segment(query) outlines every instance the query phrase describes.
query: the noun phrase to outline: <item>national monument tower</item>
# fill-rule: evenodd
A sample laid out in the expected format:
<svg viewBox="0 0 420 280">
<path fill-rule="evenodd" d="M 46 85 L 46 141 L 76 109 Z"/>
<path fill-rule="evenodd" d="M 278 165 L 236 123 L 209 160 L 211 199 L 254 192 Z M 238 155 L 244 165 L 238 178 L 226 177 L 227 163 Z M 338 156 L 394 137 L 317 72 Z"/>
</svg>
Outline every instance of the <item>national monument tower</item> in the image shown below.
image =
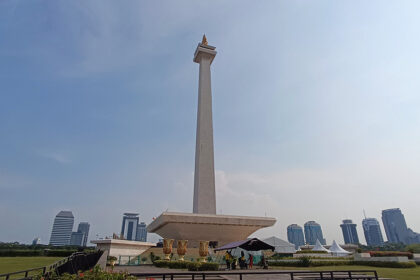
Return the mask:
<svg viewBox="0 0 420 280">
<path fill-rule="evenodd" d="M 197 124 L 195 162 L 194 185 L 193 213 L 164 212 L 147 227 L 147 230 L 152 233 L 156 233 L 164 238 L 169 238 L 179 240 L 188 240 L 191 246 L 197 246 L 200 240 L 217 242 L 219 246 L 234 241 L 243 240 L 257 230 L 274 225 L 276 221 L 276 218 L 224 215 L 216 215 L 216 208 L 215 180 L 212 112 L 211 71 L 211 65 L 216 55 L 215 47 L 209 45 L 204 34 L 202 42 L 198 44 L 195 52 L 193 61 L 199 64 L 199 78 Z"/>
</svg>

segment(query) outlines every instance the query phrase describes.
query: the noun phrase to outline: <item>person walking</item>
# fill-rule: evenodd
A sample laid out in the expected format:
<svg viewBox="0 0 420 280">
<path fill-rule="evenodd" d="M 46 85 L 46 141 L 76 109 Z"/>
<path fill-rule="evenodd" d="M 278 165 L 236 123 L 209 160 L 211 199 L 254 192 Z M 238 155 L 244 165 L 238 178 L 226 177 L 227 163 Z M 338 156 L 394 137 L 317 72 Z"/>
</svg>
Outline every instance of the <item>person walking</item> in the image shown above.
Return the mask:
<svg viewBox="0 0 420 280">
<path fill-rule="evenodd" d="M 229 251 L 226 251 L 225 255 L 225 259 L 227 268 L 227 270 L 230 270 L 231 259 L 231 255 Z"/>
<path fill-rule="evenodd" d="M 253 255 L 249 253 L 248 262 L 250 270 L 251 269 L 253 268 Z"/>
</svg>

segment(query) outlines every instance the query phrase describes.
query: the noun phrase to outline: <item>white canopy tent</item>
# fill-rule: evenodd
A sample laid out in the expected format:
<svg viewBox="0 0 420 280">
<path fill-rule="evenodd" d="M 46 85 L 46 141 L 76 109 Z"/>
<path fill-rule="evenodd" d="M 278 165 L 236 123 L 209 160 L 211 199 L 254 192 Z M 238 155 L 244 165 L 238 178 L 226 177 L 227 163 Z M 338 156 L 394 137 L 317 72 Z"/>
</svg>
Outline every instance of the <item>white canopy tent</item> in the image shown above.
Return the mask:
<svg viewBox="0 0 420 280">
<path fill-rule="evenodd" d="M 288 242 L 277 237 L 273 236 L 271 237 L 263 240 L 263 242 L 264 242 L 274 247 L 276 247 L 275 248 L 274 252 L 279 253 L 281 253 L 292 254 L 296 252 L 295 245 Z"/>
<path fill-rule="evenodd" d="M 351 253 L 345 250 L 337 244 L 335 240 L 334 239 L 333 243 L 329 249 L 333 255 L 338 256 L 346 256 L 350 254 Z"/>
<path fill-rule="evenodd" d="M 316 241 L 316 245 L 315 245 L 313 249 L 312 247 L 312 251 L 324 251 L 329 253 L 331 251 L 329 250 L 322 246 L 322 245 L 318 239 Z"/>
</svg>

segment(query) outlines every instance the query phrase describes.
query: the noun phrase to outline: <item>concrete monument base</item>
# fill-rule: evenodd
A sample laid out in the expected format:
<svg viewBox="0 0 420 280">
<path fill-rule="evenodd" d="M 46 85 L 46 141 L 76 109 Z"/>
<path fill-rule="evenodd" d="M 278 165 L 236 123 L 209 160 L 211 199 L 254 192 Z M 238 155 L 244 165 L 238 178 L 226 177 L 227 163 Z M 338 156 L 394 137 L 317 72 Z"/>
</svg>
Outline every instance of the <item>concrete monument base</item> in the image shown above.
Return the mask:
<svg viewBox="0 0 420 280">
<path fill-rule="evenodd" d="M 244 240 L 257 230 L 274 225 L 276 221 L 276 218 L 226 215 L 200 214 L 191 213 L 163 212 L 160 216 L 151 223 L 147 228 L 148 232 L 155 233 L 166 239 L 184 240 L 188 240 L 188 247 L 197 247 L 200 240 L 211 241 L 216 241 L 218 246 L 224 245 L 233 241 Z"/>
<path fill-rule="evenodd" d="M 156 246 L 155 243 L 135 241 L 128 240 L 110 239 L 105 239 L 101 240 L 94 240 L 90 243 L 96 244 L 97 248 L 103 251 L 108 251 L 108 255 L 117 257 L 122 256 L 137 256 L 141 254 L 145 251 L 152 247 Z"/>
</svg>

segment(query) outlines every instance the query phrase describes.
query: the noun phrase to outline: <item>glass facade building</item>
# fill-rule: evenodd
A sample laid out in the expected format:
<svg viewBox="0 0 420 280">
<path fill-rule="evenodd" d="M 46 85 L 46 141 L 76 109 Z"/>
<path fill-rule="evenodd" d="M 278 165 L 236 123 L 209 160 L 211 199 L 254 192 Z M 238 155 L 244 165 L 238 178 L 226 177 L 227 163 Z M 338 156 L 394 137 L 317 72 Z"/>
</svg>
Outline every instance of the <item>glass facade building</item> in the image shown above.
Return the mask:
<svg viewBox="0 0 420 280">
<path fill-rule="evenodd" d="M 367 245 L 370 246 L 376 246 L 381 245 L 384 243 L 382 234 L 378 220 L 374 218 L 366 218 L 362 221 L 362 225 Z"/>
<path fill-rule="evenodd" d="M 408 236 L 409 234 L 406 222 L 404 216 L 399 208 L 392 209 L 382 210 L 382 219 L 388 241 L 391 243 L 400 243 L 407 244 L 409 243 Z"/>
<path fill-rule="evenodd" d="M 295 249 L 298 249 L 300 245 L 301 246 L 305 244 L 304 236 L 302 227 L 296 224 L 292 224 L 287 227 L 287 233 L 288 241 L 293 244 L 295 245 Z"/>
<path fill-rule="evenodd" d="M 74 221 L 74 217 L 71 211 L 60 211 L 55 217 L 49 244 L 55 246 L 62 246 L 69 245 L 70 243 Z"/>
<path fill-rule="evenodd" d="M 147 235 L 146 224 L 143 222 L 142 222 L 138 224 L 136 237 L 136 241 L 141 241 L 146 242 L 147 240 Z"/>
<path fill-rule="evenodd" d="M 86 247 L 87 245 L 88 237 L 89 233 L 90 225 L 88 222 L 83 222 L 79 223 L 77 232 L 83 233 L 83 236 L 81 246 Z"/>
<path fill-rule="evenodd" d="M 315 245 L 317 240 L 319 240 L 322 245 L 326 245 L 326 241 L 323 236 L 322 230 L 320 224 L 319 224 L 314 221 L 309 221 L 304 224 L 305 239 L 308 245 Z"/>
<path fill-rule="evenodd" d="M 84 234 L 80 232 L 72 232 L 70 241 L 70 245 L 77 246 L 82 246 L 83 240 L 83 238 Z"/>
<path fill-rule="evenodd" d="M 343 220 L 343 222 L 340 226 L 342 230 L 343 235 L 345 244 L 359 244 L 359 240 L 357 231 L 356 227 L 358 226 L 351 221 L 353 220 L 347 219 L 345 220 Z"/>
<path fill-rule="evenodd" d="M 127 240 L 135 240 L 136 238 L 138 225 L 139 223 L 139 214 L 135 213 L 124 213 L 123 218 L 121 233 L 122 236 Z"/>
</svg>

